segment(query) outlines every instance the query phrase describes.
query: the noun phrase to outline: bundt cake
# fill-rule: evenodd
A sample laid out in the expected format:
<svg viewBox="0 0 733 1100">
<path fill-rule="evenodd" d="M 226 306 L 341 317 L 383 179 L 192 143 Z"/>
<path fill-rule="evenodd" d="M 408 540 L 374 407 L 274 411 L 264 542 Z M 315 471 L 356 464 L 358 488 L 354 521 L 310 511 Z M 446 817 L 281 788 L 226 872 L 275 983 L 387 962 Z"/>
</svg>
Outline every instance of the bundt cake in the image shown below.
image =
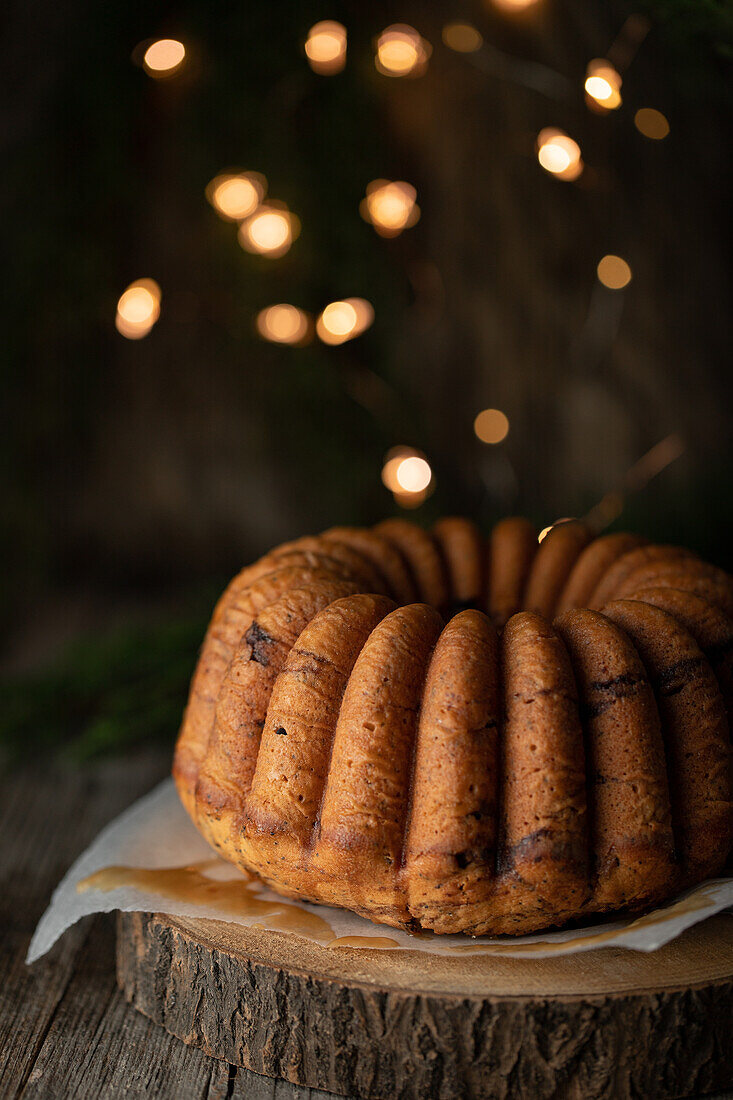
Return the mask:
<svg viewBox="0 0 733 1100">
<path fill-rule="evenodd" d="M 733 844 L 733 797 L 728 719 L 733 705 L 733 579 L 688 551 L 620 533 L 595 538 L 579 521 L 557 524 L 541 543 L 528 520 L 510 517 L 496 524 L 487 542 L 466 518 L 445 518 L 428 533 L 403 519 L 390 519 L 371 529 L 340 527 L 281 546 L 235 576 L 217 604 L 203 644 L 175 753 L 174 774 L 181 799 L 197 827 L 223 857 L 258 876 L 281 894 L 346 908 L 392 926 L 446 933 L 517 934 L 553 927 L 600 912 L 641 911 L 722 870 Z"/>
</svg>

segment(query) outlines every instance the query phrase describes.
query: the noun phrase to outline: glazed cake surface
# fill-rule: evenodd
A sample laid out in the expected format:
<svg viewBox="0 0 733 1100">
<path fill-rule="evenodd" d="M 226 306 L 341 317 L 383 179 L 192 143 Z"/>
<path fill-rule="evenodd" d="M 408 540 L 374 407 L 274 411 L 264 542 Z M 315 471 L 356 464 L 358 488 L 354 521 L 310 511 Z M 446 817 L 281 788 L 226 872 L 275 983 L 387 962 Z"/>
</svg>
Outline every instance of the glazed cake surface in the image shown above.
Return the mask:
<svg viewBox="0 0 733 1100">
<path fill-rule="evenodd" d="M 501 520 L 486 539 L 468 519 L 449 517 L 428 531 L 399 518 L 368 529 L 339 527 L 280 546 L 236 575 L 219 600 L 204 640 L 176 748 L 173 773 L 181 799 L 196 826 L 221 855 L 287 896 L 340 906 L 393 926 L 447 933 L 518 934 L 554 927 L 598 912 L 643 911 L 723 869 L 733 846 L 733 787 L 729 717 L 733 703 L 733 579 L 681 547 L 655 545 L 626 532 L 595 537 L 578 521 L 559 524 L 539 544 L 536 530 L 520 516 Z"/>
</svg>

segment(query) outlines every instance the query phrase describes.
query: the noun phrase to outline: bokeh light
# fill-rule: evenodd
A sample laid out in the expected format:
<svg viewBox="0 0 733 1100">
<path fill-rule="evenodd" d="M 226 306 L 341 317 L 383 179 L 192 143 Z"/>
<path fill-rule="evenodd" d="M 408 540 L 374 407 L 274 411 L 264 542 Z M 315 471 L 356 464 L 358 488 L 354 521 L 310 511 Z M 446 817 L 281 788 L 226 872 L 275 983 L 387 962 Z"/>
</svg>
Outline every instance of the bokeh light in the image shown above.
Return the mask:
<svg viewBox="0 0 733 1100">
<path fill-rule="evenodd" d="M 143 58 L 143 65 L 145 69 L 152 77 L 157 78 L 170 76 L 180 68 L 185 58 L 185 47 L 180 41 L 172 39 L 161 39 L 150 44 L 145 51 Z"/>
<path fill-rule="evenodd" d="M 579 145 L 563 131 L 553 127 L 542 129 L 537 138 L 537 152 L 539 163 L 547 172 L 564 181 L 573 181 L 581 175 L 584 167 L 581 157 L 581 151 Z"/>
<path fill-rule="evenodd" d="M 427 488 L 432 478 L 432 472 L 429 464 L 423 457 L 411 456 L 401 460 L 396 470 L 395 477 L 399 487 L 402 491 L 414 493 L 421 492 Z"/>
<path fill-rule="evenodd" d="M 397 469 L 403 460 L 407 457 L 421 454 L 412 448 L 401 445 L 390 449 L 384 460 L 381 475 L 382 481 L 386 488 L 393 492 L 400 492 L 400 485 L 396 476 Z"/>
<path fill-rule="evenodd" d="M 381 474 L 382 482 L 393 495 L 396 503 L 401 507 L 411 509 L 419 506 L 434 491 L 435 483 L 431 468 L 426 456 L 420 451 L 412 447 L 400 445 L 390 449 L 384 459 Z"/>
<path fill-rule="evenodd" d="M 552 529 L 556 526 L 575 521 L 576 517 L 563 517 L 543 529 L 538 536 L 538 541 L 539 543 L 543 542 Z"/>
<path fill-rule="evenodd" d="M 309 316 L 306 312 L 290 304 L 284 303 L 278 303 L 261 310 L 257 316 L 256 324 L 259 334 L 265 339 L 272 342 L 293 345 L 299 345 L 305 343 L 311 332 L 311 324 Z"/>
<path fill-rule="evenodd" d="M 321 75 L 333 75 L 343 70 L 346 64 L 347 44 L 347 35 L 346 28 L 340 23 L 328 20 L 319 22 L 310 29 L 305 45 L 305 51 L 308 62 L 312 70 Z"/>
<path fill-rule="evenodd" d="M 413 226 L 420 218 L 420 210 L 416 203 L 416 190 L 412 185 L 403 181 L 389 181 L 380 179 L 371 182 L 367 187 L 366 197 L 360 205 L 360 213 L 365 220 L 371 223 L 379 234 L 386 237 L 396 236 L 406 228 Z"/>
<path fill-rule="evenodd" d="M 420 76 L 425 72 L 431 48 L 415 29 L 405 24 L 395 24 L 385 29 L 378 38 L 375 65 L 380 73 L 391 77 Z"/>
<path fill-rule="evenodd" d="M 158 319 L 160 312 L 161 291 L 159 285 L 152 279 L 144 278 L 135 281 L 127 287 L 118 300 L 115 325 L 119 333 L 129 339 L 140 339 L 149 333 Z"/>
<path fill-rule="evenodd" d="M 206 187 L 206 198 L 223 219 L 231 221 L 240 221 L 252 214 L 263 200 L 267 185 L 265 177 L 255 172 L 228 172 L 217 175 Z"/>
<path fill-rule="evenodd" d="M 500 9 L 508 11 L 521 11 L 535 5 L 539 0 L 492 0 L 493 5 Z"/>
<path fill-rule="evenodd" d="M 442 29 L 442 40 L 447 47 L 457 52 L 466 53 L 476 52 L 483 44 L 483 37 L 476 27 L 471 24 L 460 22 L 446 24 Z"/>
<path fill-rule="evenodd" d="M 497 409 L 491 408 L 480 411 L 474 421 L 474 431 L 479 440 L 488 444 L 499 444 L 507 437 L 509 430 L 509 420 L 503 412 Z"/>
<path fill-rule="evenodd" d="M 608 254 L 601 259 L 597 266 L 597 276 L 600 282 L 607 288 L 616 290 L 624 288 L 631 280 L 632 274 L 629 264 L 622 258 L 616 255 Z"/>
<path fill-rule="evenodd" d="M 663 113 L 653 108 L 641 108 L 635 113 L 634 122 L 638 131 L 651 140 L 663 140 L 670 132 L 669 122 Z"/>
<path fill-rule="evenodd" d="M 246 251 L 274 258 L 280 257 L 288 251 L 298 234 L 300 222 L 285 206 L 263 205 L 241 224 L 239 231 L 239 242 Z"/>
<path fill-rule="evenodd" d="M 606 111 L 617 109 L 622 103 L 620 91 L 622 81 L 620 75 L 611 63 L 604 59 L 594 59 L 588 64 L 584 88 L 588 98 L 596 108 Z"/>
<path fill-rule="evenodd" d="M 327 305 L 317 319 L 316 330 L 318 337 L 325 343 L 331 345 L 341 344 L 360 335 L 372 324 L 374 317 L 374 310 L 369 302 L 361 298 L 350 298 L 332 302 Z"/>
</svg>

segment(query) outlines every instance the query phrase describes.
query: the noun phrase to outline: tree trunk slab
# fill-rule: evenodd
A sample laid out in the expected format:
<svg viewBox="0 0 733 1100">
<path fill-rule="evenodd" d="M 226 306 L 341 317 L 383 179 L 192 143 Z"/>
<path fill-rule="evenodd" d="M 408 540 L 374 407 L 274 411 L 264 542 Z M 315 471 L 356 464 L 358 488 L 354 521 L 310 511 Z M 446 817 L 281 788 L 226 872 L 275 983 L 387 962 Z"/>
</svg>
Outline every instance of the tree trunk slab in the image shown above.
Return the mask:
<svg viewBox="0 0 733 1100">
<path fill-rule="evenodd" d="M 493 1098 L 668 1098 L 717 1090 L 733 1085 L 733 919 L 726 915 L 710 918 L 652 955 L 612 948 L 556 959 L 514 959 L 485 955 L 448 958 L 404 951 L 331 949 L 282 933 L 217 922 L 124 912 L 118 920 L 118 983 L 129 1001 L 170 1033 L 216 1057 L 266 1075 L 359 1098 Z"/>
</svg>

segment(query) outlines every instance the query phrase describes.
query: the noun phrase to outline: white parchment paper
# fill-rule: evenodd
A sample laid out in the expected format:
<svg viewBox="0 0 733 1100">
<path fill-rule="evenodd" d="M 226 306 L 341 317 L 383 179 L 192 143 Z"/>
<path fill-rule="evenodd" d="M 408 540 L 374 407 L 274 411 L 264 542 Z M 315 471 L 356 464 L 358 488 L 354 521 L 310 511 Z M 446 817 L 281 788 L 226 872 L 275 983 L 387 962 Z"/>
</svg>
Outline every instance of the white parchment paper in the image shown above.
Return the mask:
<svg viewBox="0 0 733 1100">
<path fill-rule="evenodd" d="M 266 908 L 249 917 L 211 905 L 194 904 L 125 885 L 108 891 L 93 889 L 77 892 L 77 883 L 109 865 L 154 869 L 188 866 L 206 861 L 206 876 L 218 879 L 243 878 L 234 866 L 213 858 L 214 853 L 191 823 L 178 798 L 172 779 L 168 779 L 114 820 L 79 857 L 59 885 L 31 940 L 26 961 L 31 963 L 46 953 L 66 929 L 86 915 L 114 910 L 164 912 L 174 916 L 200 917 L 279 930 L 276 918 L 269 925 Z M 521 937 L 413 936 L 390 927 L 382 926 L 344 910 L 298 902 L 298 906 L 324 919 L 333 930 L 333 937 L 385 937 L 397 943 L 397 948 L 446 955 L 473 953 L 541 958 L 606 947 L 617 947 L 650 952 L 669 942 L 685 929 L 733 905 L 733 877 L 707 881 L 661 909 L 640 918 Z M 259 883 L 252 886 L 259 901 L 272 903 L 273 919 L 284 900 Z"/>
</svg>

